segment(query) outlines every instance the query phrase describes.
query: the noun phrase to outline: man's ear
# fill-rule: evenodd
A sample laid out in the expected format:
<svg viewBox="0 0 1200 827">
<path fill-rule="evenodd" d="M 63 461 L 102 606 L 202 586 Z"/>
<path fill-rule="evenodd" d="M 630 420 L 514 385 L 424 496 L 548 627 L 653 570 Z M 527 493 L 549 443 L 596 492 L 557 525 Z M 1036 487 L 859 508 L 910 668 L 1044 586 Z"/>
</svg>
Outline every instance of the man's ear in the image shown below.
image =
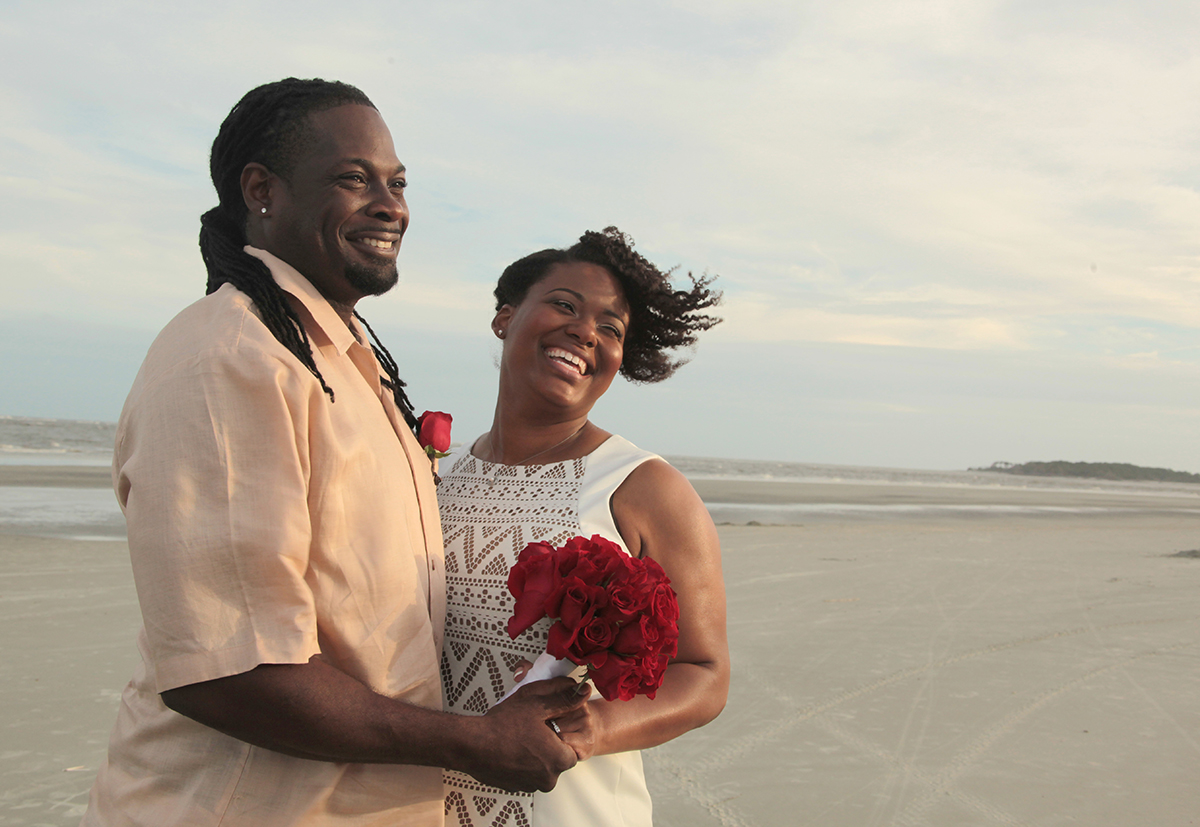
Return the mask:
<svg viewBox="0 0 1200 827">
<path fill-rule="evenodd" d="M 270 213 L 272 189 L 275 183 L 275 177 L 263 164 L 253 162 L 248 164 L 243 168 L 240 179 L 242 195 L 249 215 L 254 216 Z"/>
</svg>

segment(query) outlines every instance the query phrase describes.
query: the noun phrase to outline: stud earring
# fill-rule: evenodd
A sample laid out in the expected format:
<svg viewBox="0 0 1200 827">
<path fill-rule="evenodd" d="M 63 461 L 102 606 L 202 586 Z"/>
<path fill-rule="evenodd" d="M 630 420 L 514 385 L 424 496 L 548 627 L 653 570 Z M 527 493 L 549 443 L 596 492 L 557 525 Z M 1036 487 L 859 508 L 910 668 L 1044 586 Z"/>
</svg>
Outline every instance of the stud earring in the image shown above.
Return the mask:
<svg viewBox="0 0 1200 827">
<path fill-rule="evenodd" d="M 261 213 L 265 215 L 267 212 L 267 207 L 263 206 L 262 208 L 261 206 Z"/>
<path fill-rule="evenodd" d="M 505 330 L 503 329 L 497 329 L 496 333 L 497 333 L 498 338 L 503 339 L 505 336 Z"/>
</svg>

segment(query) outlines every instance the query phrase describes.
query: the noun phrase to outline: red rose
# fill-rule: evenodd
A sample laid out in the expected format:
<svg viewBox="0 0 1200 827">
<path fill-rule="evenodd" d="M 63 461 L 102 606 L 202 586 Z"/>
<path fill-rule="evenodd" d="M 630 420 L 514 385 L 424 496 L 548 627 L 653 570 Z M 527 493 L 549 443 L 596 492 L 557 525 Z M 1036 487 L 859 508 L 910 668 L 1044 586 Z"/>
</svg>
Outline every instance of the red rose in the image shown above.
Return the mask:
<svg viewBox="0 0 1200 827">
<path fill-rule="evenodd" d="M 656 581 L 660 580 L 669 583 L 670 581 L 660 564 L 651 558 L 643 556 L 640 560 L 646 575 L 650 579 Z"/>
<path fill-rule="evenodd" d="M 562 582 L 547 602 L 547 614 L 552 617 L 558 617 L 559 621 L 550 628 L 547 651 L 557 658 L 566 658 L 578 635 L 590 622 L 598 609 L 603 607 L 606 594 L 602 587 L 587 584 L 577 578 L 572 577 Z"/>
<path fill-rule="evenodd" d="M 618 545 L 609 541 L 597 534 L 589 539 L 578 536 L 570 539 L 560 551 L 563 556 L 560 568 L 565 577 L 568 573 L 562 566 L 570 566 L 570 574 L 591 585 L 599 585 L 606 582 L 622 564 L 622 560 L 627 558 Z"/>
<path fill-rule="evenodd" d="M 546 600 L 546 614 L 551 617 L 561 618 L 572 628 L 577 627 L 586 612 L 582 607 L 590 607 L 593 611 L 603 608 L 607 602 L 607 594 L 602 586 L 591 584 L 578 577 L 572 572 L 564 575 L 560 574 L 557 588 Z"/>
<path fill-rule="evenodd" d="M 547 558 L 556 563 L 557 559 L 557 549 L 549 543 L 542 541 L 528 543 L 518 555 L 517 562 L 514 567 L 525 564 L 529 561 L 536 559 Z"/>
<path fill-rule="evenodd" d="M 646 576 L 645 572 L 646 570 L 641 560 L 633 558 L 627 554 L 621 553 L 620 565 L 612 576 L 612 582 L 627 582 L 636 578 Z"/>
<path fill-rule="evenodd" d="M 558 570 L 561 576 L 565 578 L 571 575 L 577 566 L 581 555 L 581 551 L 578 546 L 569 541 L 566 545 L 556 550 L 556 557 Z"/>
<path fill-rule="evenodd" d="M 672 627 L 663 631 L 663 636 L 660 643 L 659 653 L 666 658 L 674 658 L 678 653 L 678 630 L 673 624 Z"/>
<path fill-rule="evenodd" d="M 603 664 L 589 670 L 589 676 L 600 693 L 607 700 L 631 700 L 644 680 L 638 672 L 638 663 L 633 659 L 610 653 Z"/>
<path fill-rule="evenodd" d="M 631 581 L 609 583 L 608 604 L 604 612 L 605 616 L 610 618 L 620 623 L 625 623 L 634 619 L 648 607 L 652 593 L 647 589 L 641 588 L 635 583 Z"/>
<path fill-rule="evenodd" d="M 612 646 L 618 631 L 616 623 L 603 617 L 593 616 L 579 631 L 569 651 L 569 657 L 576 662 L 590 661 L 590 657 L 601 652 L 605 652 Z"/>
<path fill-rule="evenodd" d="M 558 617 L 573 630 L 579 629 L 590 620 L 594 613 L 605 605 L 607 595 L 602 587 L 589 584 L 573 577 L 563 582 L 558 591 L 561 595 L 561 601 L 553 615 Z"/>
<path fill-rule="evenodd" d="M 640 679 L 640 684 L 635 692 L 646 695 L 650 699 L 654 699 L 657 689 L 661 686 L 669 660 L 665 654 L 646 656 L 638 662 L 637 673 Z"/>
<path fill-rule="evenodd" d="M 648 650 L 657 651 L 662 641 L 662 630 L 652 618 L 644 616 L 621 627 L 612 645 L 613 650 L 620 654 L 632 657 Z"/>
<path fill-rule="evenodd" d="M 578 562 L 573 572 L 574 576 L 592 585 L 600 585 L 606 583 L 621 565 L 621 558 L 626 557 L 620 552 L 607 549 L 597 548 L 581 554 Z"/>
<path fill-rule="evenodd" d="M 593 652 L 580 660 L 589 667 L 589 675 L 592 670 L 601 666 L 605 663 L 608 658 L 612 654 L 610 650 L 606 649 Z"/>
<path fill-rule="evenodd" d="M 595 534 L 585 542 L 592 553 L 597 553 L 612 557 L 618 560 L 626 559 L 628 556 L 623 550 L 620 544 L 609 540 L 598 534 Z"/>
<path fill-rule="evenodd" d="M 546 651 L 557 659 L 563 659 L 568 657 L 570 648 L 578 631 L 568 627 L 559 620 L 552 624 L 548 632 L 548 637 Z"/>
<path fill-rule="evenodd" d="M 649 611 L 654 618 L 665 625 L 676 625 L 679 618 L 679 609 L 676 595 L 665 576 L 663 582 L 657 584 L 651 596 Z"/>
<path fill-rule="evenodd" d="M 417 429 L 418 443 L 431 455 L 444 456 L 450 447 L 452 416 L 444 412 L 426 411 L 418 418 Z"/>
<path fill-rule="evenodd" d="M 582 551 L 593 552 L 599 551 L 608 552 L 614 552 L 623 556 L 620 545 L 609 540 L 597 534 L 588 539 L 578 535 L 570 539 L 564 544 L 564 548 L 576 548 Z"/>
<path fill-rule="evenodd" d="M 546 543 L 531 543 L 518 555 L 518 561 L 509 572 L 508 587 L 515 599 L 513 616 L 509 619 L 507 629 L 510 637 L 515 638 L 547 614 L 546 607 L 549 597 L 559 588 L 560 580 L 556 565 L 554 547 Z"/>
<path fill-rule="evenodd" d="M 625 556 L 621 565 L 613 574 L 611 580 L 611 588 L 620 587 L 634 593 L 645 593 L 647 598 L 660 578 L 666 577 L 660 571 L 656 572 L 648 567 L 649 558 L 638 559 Z"/>
</svg>

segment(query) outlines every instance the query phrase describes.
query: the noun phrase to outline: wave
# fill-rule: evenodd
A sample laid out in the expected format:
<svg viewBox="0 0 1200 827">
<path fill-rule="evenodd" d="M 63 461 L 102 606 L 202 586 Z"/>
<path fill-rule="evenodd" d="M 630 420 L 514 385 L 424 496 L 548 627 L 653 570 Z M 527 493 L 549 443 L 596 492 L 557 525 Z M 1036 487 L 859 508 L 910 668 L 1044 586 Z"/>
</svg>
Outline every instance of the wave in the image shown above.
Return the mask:
<svg viewBox="0 0 1200 827">
<path fill-rule="evenodd" d="M 116 423 L 79 420 L 53 419 L 30 417 L 0 416 L 0 454 L 31 456 L 44 455 L 111 454 L 115 438 Z"/>
</svg>

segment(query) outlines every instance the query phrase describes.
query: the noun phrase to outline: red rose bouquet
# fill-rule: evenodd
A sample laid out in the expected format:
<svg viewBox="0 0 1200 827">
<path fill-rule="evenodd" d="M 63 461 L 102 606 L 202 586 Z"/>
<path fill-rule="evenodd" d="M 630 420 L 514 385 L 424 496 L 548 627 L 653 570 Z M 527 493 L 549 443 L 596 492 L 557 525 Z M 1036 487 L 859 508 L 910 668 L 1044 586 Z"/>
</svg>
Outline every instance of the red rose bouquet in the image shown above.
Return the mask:
<svg viewBox="0 0 1200 827">
<path fill-rule="evenodd" d="M 652 559 L 630 557 L 616 544 L 596 534 L 589 540 L 577 535 L 560 548 L 543 542 L 530 543 L 522 550 L 509 574 L 508 587 L 516 602 L 506 630 L 514 639 L 545 616 L 555 620 L 549 631 L 547 650 L 521 684 L 570 672 L 578 665 L 586 665 L 588 676 L 606 700 L 628 700 L 640 693 L 652 698 L 661 685 L 668 662 L 677 652 L 679 610 L 676 595 L 664 570 Z"/>
</svg>

